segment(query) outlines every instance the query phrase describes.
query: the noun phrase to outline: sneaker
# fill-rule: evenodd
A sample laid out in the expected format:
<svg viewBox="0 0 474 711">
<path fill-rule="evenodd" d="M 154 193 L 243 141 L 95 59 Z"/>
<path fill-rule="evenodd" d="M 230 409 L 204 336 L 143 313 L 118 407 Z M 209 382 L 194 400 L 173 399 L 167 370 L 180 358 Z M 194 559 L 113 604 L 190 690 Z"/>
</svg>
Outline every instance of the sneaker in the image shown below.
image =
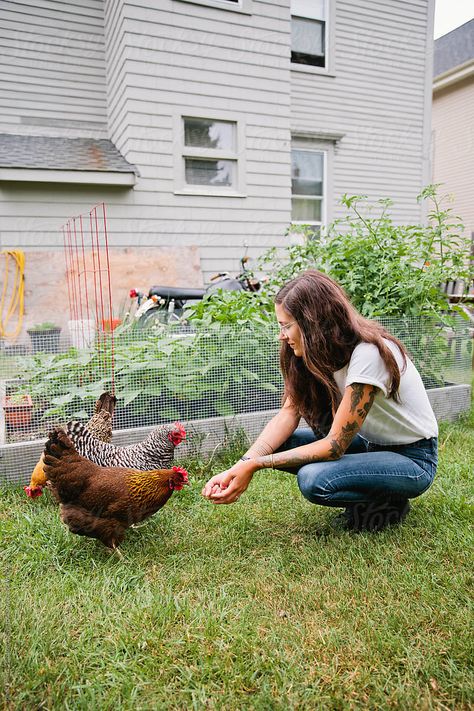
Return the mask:
<svg viewBox="0 0 474 711">
<path fill-rule="evenodd" d="M 341 527 L 347 530 L 351 530 L 353 526 L 353 507 L 352 505 L 345 508 L 345 510 L 340 513 L 334 518 L 333 522 L 337 527 Z"/>
<path fill-rule="evenodd" d="M 378 500 L 360 504 L 355 504 L 351 509 L 350 529 L 358 532 L 367 531 L 376 532 L 381 531 L 389 526 L 400 524 L 406 517 L 410 509 L 409 499 L 401 499 L 395 500 Z"/>
</svg>

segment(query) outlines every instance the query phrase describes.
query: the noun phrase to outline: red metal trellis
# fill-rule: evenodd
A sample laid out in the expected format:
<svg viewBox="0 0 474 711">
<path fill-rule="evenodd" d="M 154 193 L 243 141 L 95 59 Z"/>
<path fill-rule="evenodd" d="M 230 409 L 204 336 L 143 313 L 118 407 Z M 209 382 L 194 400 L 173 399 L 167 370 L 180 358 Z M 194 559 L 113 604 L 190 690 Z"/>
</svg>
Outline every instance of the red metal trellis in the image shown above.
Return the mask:
<svg viewBox="0 0 474 711">
<path fill-rule="evenodd" d="M 102 203 L 91 209 L 89 213 L 68 219 L 62 228 L 64 247 L 70 319 L 69 325 L 73 345 L 79 348 L 96 348 L 102 363 L 105 377 L 110 377 L 112 393 L 114 390 L 114 324 L 112 302 L 111 281 L 106 206 Z"/>
</svg>

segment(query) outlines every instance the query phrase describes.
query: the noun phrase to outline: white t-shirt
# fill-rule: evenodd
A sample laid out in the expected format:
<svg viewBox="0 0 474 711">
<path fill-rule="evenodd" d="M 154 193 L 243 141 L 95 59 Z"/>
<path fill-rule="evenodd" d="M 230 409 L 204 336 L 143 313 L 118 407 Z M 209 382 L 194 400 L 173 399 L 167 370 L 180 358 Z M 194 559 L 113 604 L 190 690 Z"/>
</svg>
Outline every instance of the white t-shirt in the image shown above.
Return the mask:
<svg viewBox="0 0 474 711">
<path fill-rule="evenodd" d="M 399 392 L 400 403 L 387 397 L 390 380 L 389 373 L 377 347 L 371 343 L 362 342 L 356 346 L 347 365 L 334 373 L 334 378 L 342 394 L 344 394 L 345 388 L 354 383 L 373 384 L 381 390 L 375 396 L 372 406 L 359 433 L 369 441 L 378 444 L 408 444 L 424 438 L 430 438 L 438 435 L 437 422 L 420 376 L 412 361 L 407 357 L 407 369 L 402 373 L 403 360 L 399 348 L 391 341 L 384 339 L 385 343 L 393 353 L 401 372 Z"/>
</svg>

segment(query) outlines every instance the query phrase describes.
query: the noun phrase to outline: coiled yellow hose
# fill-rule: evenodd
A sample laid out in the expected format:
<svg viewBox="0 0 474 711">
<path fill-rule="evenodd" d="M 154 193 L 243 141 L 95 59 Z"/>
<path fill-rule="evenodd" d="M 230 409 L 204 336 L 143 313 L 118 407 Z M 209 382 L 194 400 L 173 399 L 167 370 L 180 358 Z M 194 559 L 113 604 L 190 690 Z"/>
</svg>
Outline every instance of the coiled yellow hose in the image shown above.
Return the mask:
<svg viewBox="0 0 474 711">
<path fill-rule="evenodd" d="M 3 284 L 0 302 L 0 337 L 11 339 L 15 339 L 21 331 L 24 312 L 24 278 L 25 256 L 24 252 L 19 250 L 1 250 L 0 255 L 5 258 L 5 267 Z M 17 320 L 16 326 L 13 331 L 8 332 L 9 322 L 16 318 Z M 9 281 L 13 277 L 13 286 L 9 287 Z"/>
</svg>

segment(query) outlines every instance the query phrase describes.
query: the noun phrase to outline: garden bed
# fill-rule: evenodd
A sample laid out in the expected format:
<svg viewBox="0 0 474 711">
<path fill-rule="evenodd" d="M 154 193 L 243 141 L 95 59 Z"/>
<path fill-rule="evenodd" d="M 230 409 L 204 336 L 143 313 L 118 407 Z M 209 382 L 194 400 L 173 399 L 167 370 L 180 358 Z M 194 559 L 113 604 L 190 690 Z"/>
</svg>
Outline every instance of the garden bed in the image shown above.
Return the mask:
<svg viewBox="0 0 474 711">
<path fill-rule="evenodd" d="M 114 386 L 118 400 L 114 420 L 115 437 L 118 444 L 130 444 L 141 439 L 156 425 L 175 420 L 187 422 L 190 430 L 196 433 L 191 442 L 201 441 L 206 450 L 220 442 L 225 428 L 243 427 L 252 439 L 279 406 L 283 385 L 278 363 L 278 341 L 274 327 L 237 326 L 233 327 L 217 325 L 185 335 L 167 328 L 156 331 L 116 330 L 114 347 L 115 367 Z M 4 368 L 4 378 L 0 382 L 0 397 L 30 395 L 34 404 L 31 421 L 28 425 L 14 426 L 2 422 L 3 410 L 0 410 L 0 478 L 23 484 L 29 477 L 52 425 L 74 419 L 87 420 L 93 412 L 95 401 L 103 391 L 111 388 L 111 361 L 93 349 L 72 349 L 59 354 L 38 353 L 26 358 L 15 357 L 15 371 Z M 431 321 L 405 318 L 400 320 L 383 320 L 383 326 L 403 339 L 424 381 L 438 419 L 451 421 L 470 408 L 470 345 L 464 322 L 459 321 L 456 332 L 459 341 L 455 350 L 443 330 Z"/>
<path fill-rule="evenodd" d="M 176 452 L 180 461 L 197 453 L 208 454 L 218 447 L 224 445 L 227 439 L 237 430 L 242 430 L 251 441 L 278 410 L 268 409 L 225 417 L 225 416 L 189 420 L 184 422 L 187 433 L 187 439 Z M 0 446 L 0 484 L 4 483 L 25 484 L 29 483 L 31 473 L 44 447 L 44 439 L 22 441 Z M 463 413 L 469 410 L 471 399 L 471 385 L 454 385 L 426 390 L 438 421 L 455 421 Z M 113 443 L 124 446 L 142 441 L 152 430 L 154 426 L 139 426 L 131 428 L 114 430 Z"/>
</svg>

